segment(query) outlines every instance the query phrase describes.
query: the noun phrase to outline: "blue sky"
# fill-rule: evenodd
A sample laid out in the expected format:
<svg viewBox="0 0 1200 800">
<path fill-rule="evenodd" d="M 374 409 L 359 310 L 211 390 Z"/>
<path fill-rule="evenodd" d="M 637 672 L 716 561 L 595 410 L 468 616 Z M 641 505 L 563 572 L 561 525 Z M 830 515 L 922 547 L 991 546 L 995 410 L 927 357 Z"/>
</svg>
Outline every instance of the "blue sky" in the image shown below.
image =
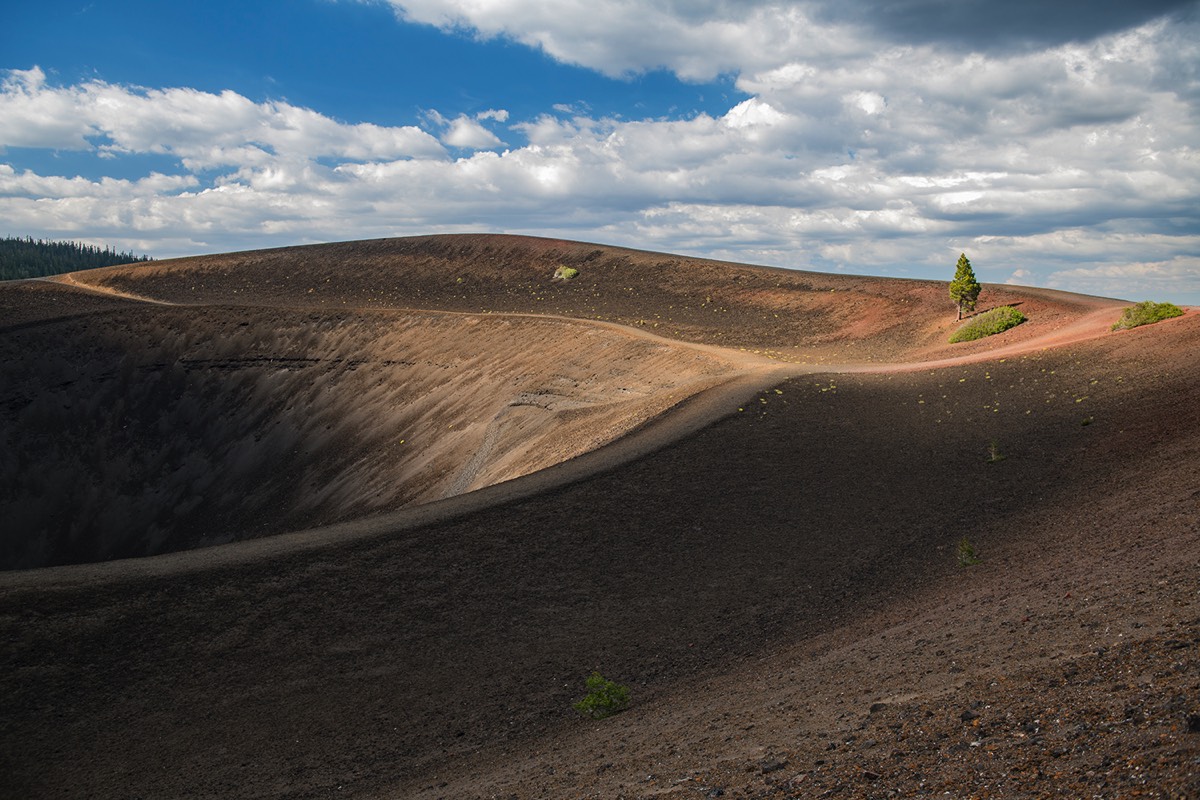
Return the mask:
<svg viewBox="0 0 1200 800">
<path fill-rule="evenodd" d="M 76 239 L 165 257 L 322 241 L 458 231 L 530 233 L 805 269 L 948 279 L 960 252 L 967 251 L 981 280 L 1044 286 L 1129 298 L 1200 304 L 1200 16 L 1195 2 L 1009 2 L 1002 7 L 973 0 L 773 2 L 769 0 L 557 0 L 299 0 L 201 4 L 46 0 L 7 8 L 0 47 L 0 234 Z"/>
</svg>

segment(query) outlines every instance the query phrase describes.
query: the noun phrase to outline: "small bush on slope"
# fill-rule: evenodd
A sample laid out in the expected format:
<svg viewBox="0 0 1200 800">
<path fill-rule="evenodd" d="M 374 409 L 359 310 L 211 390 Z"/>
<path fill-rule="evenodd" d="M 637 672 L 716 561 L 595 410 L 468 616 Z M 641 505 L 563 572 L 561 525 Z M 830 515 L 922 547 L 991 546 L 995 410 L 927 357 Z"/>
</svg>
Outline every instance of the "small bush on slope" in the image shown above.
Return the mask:
<svg viewBox="0 0 1200 800">
<path fill-rule="evenodd" d="M 564 266 L 557 267 L 552 279 L 558 280 L 569 281 L 575 279 L 579 274 L 579 270 L 575 268 Z"/>
<path fill-rule="evenodd" d="M 587 695 L 573 706 L 579 712 L 594 719 L 601 719 L 617 713 L 623 710 L 628 706 L 630 698 L 630 691 L 628 687 L 606 679 L 599 672 L 594 672 L 586 681 Z"/>
<path fill-rule="evenodd" d="M 1171 303 L 1155 303 L 1151 301 L 1146 301 L 1125 309 L 1119 321 L 1112 326 L 1112 330 L 1129 329 L 1143 325 L 1155 323 L 1166 319 L 1183 315 L 1183 310 Z"/>
<path fill-rule="evenodd" d="M 959 565 L 964 567 L 977 565 L 982 562 L 974 545 L 964 536 L 957 545 L 957 561 Z"/>
<path fill-rule="evenodd" d="M 974 340 L 1000 333 L 1027 320 L 1024 314 L 1011 306 L 1002 306 L 981 314 L 960 327 L 951 337 L 949 341 L 955 343 Z"/>
</svg>

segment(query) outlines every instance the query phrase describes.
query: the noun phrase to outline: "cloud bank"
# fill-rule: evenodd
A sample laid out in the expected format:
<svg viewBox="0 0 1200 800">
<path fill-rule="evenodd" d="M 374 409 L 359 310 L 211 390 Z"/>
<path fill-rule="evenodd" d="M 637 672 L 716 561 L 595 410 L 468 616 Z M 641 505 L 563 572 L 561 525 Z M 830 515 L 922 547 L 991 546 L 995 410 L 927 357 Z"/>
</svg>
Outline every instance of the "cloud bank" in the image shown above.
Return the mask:
<svg viewBox="0 0 1200 800">
<path fill-rule="evenodd" d="M 178 167 L 132 180 L 37 174 L 0 155 L 0 215 L 15 233 L 100 240 L 162 256 L 304 242 L 446 231 L 491 230 L 554 235 L 782 266 L 947 279 L 959 252 L 968 251 L 982 281 L 1035 284 L 1138 299 L 1149 296 L 1200 305 L 1200 27 L 1193 4 L 1093 4 L 1082 28 L 1059 16 L 1039 24 L 1032 4 L 1020 4 L 990 43 L 973 27 L 992 13 L 981 3 L 914 2 L 900 19 L 891 5 L 753 2 L 564 0 L 551 8 L 527 0 L 420 0 L 392 3 L 402 24 L 434 25 L 460 35 L 504 38 L 540 49 L 553 58 L 616 77 L 667 69 L 688 82 L 730 75 L 745 97 L 722 113 L 638 120 L 589 116 L 585 99 L 550 105 L 535 118 L 515 119 L 501 106 L 469 115 L 426 110 L 416 126 L 344 122 L 283 102 L 255 102 L 236 93 L 113 85 L 98 80 L 55 87 L 38 67 L 9 71 L 0 89 L 0 148 L 49 148 L 113 159 L 142 154 L 168 156 Z"/>
</svg>

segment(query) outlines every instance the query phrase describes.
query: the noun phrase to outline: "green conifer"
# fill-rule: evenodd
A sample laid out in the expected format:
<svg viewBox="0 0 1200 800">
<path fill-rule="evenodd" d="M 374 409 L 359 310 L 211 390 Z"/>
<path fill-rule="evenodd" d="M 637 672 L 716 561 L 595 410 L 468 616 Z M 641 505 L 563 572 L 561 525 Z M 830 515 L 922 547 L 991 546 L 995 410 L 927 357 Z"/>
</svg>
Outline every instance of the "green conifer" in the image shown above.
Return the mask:
<svg viewBox="0 0 1200 800">
<path fill-rule="evenodd" d="M 958 320 L 962 319 L 964 310 L 973 311 L 982 287 L 978 282 L 968 259 L 964 253 L 960 255 L 957 265 L 955 276 L 949 286 L 949 292 L 951 299 L 955 301 L 958 307 Z"/>
</svg>

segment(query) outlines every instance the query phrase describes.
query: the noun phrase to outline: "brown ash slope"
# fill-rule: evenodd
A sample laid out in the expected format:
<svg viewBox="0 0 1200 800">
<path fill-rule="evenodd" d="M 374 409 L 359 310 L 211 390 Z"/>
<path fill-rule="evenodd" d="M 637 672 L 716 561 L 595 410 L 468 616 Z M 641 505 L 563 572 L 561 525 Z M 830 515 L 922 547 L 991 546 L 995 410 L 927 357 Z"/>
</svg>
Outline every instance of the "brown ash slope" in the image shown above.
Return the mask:
<svg viewBox="0 0 1200 800">
<path fill-rule="evenodd" d="M 10 790 L 20 796 L 379 797 L 942 797 L 1192 797 L 1199 792 L 1200 693 L 1200 474 L 1200 318 L 1194 314 L 1134 332 L 1103 334 L 1118 312 L 1108 301 L 1034 293 L 1016 302 L 1054 303 L 1060 316 L 1017 353 L 1003 335 L 976 362 L 876 371 L 803 371 L 728 409 L 726 417 L 654 452 L 566 485 L 435 521 L 265 558 L 217 559 L 218 547 L 145 562 L 167 565 L 147 572 L 122 564 L 0 575 L 0 622 L 5 639 L 3 749 Z M 800 360 L 803 348 L 871 370 L 897 353 L 945 355 L 935 335 L 843 348 L 797 337 L 778 347 L 760 330 L 763 296 L 754 291 L 724 318 L 748 321 L 710 334 Z M 579 719 L 569 707 L 592 668 L 632 685 L 634 706 L 599 724 Z M 981 566 L 958 568 L 954 545 L 967 534 L 984 556 Z M 953 327 L 920 311 L 910 329 Z M 882 299 L 890 284 L 856 278 Z M 992 441 L 1006 459 L 988 462 Z"/>
<path fill-rule="evenodd" d="M 192 258 L 77 273 L 49 282 L 21 282 L 0 289 L 8 323 L 1 378 L 9 389 L 0 426 L 9 445 L 0 461 L 0 510 L 15 531 L 0 546 L 0 567 L 24 568 L 158 554 L 366 518 L 530 474 L 620 438 L 688 397 L 760 368 L 767 355 L 780 364 L 928 359 L 989 350 L 983 343 L 948 349 L 945 287 L 941 283 L 869 279 L 759 268 L 561 241 L 500 236 L 447 236 L 335 244 Z M 1035 320 L 1005 337 L 1011 348 L 1113 307 L 1091 297 L 1007 288 L 991 290 L 992 302 L 1020 303 Z M 574 265 L 581 273 L 573 282 L 553 279 L 558 265 Z"/>
<path fill-rule="evenodd" d="M 3 340 L 0 381 L 6 388 L 0 430 L 8 446 L 0 457 L 0 513 L 9 529 L 0 549 L 0 566 L 13 569 L 151 555 L 360 518 L 458 494 L 542 469 L 610 442 L 696 392 L 729 379 L 737 366 L 721 355 L 607 327 L 568 320 L 362 309 L 352 311 L 256 306 L 172 306 L 105 298 L 107 310 L 91 310 L 96 298 L 66 285 L 40 284 L 37 298 L 50 310 L 46 319 L 11 326 Z M 77 296 L 86 311 L 55 316 L 60 306 L 72 307 Z"/>
<path fill-rule="evenodd" d="M 500 313 L 540 313 L 617 322 L 687 341 L 768 350 L 796 361 L 906 360 L 963 352 L 944 345 L 955 321 L 945 313 L 949 303 L 945 282 L 877 278 L 775 269 L 560 240 L 500 235 L 443 235 L 295 247 L 182 259 L 79 273 L 81 281 L 179 303 L 275 305 L 298 308 L 415 308 Z M 990 285 L 980 309 L 1017 303 L 1034 322 L 1012 332 L 1009 341 L 1036 337 L 1111 301 L 1064 292 Z M 580 276 L 569 282 L 552 280 L 559 265 L 577 268 Z"/>
</svg>

